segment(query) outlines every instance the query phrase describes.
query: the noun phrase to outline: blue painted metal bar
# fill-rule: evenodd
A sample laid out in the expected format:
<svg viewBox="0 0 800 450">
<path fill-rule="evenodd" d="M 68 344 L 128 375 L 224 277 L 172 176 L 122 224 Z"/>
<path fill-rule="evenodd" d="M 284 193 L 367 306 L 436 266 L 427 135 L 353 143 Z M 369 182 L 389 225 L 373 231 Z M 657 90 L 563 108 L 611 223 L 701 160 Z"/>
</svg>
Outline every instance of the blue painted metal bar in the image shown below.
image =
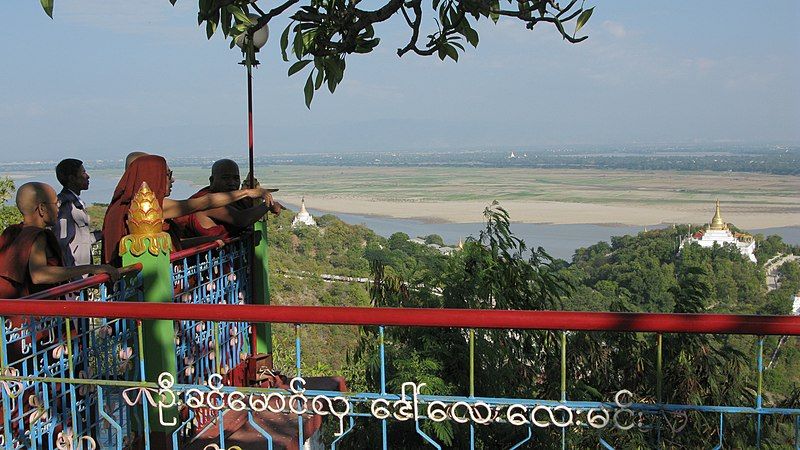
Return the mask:
<svg viewBox="0 0 800 450">
<path fill-rule="evenodd" d="M 757 365 L 758 377 L 756 401 L 757 420 L 756 427 L 756 447 L 761 448 L 761 435 L 762 417 L 761 413 L 762 401 L 763 375 L 763 347 L 764 337 L 760 335 L 758 339 L 757 356 Z"/>
<path fill-rule="evenodd" d="M 248 411 L 248 423 L 260 434 L 264 437 L 267 443 L 267 450 L 273 450 L 273 439 L 270 433 L 269 433 L 261 427 L 253 417 L 252 411 Z"/>
<path fill-rule="evenodd" d="M 300 325 L 296 323 L 295 328 L 295 348 L 296 370 L 296 376 L 301 378 L 301 356 Z M 302 414 L 297 414 L 298 428 L 298 447 L 303 447 L 304 437 L 304 426 Z"/>
<path fill-rule="evenodd" d="M 335 450 L 337 445 L 339 441 L 345 437 L 348 433 L 350 433 L 353 428 L 355 423 L 353 418 L 351 416 L 349 419 L 349 426 L 342 434 L 332 441 L 331 446 L 331 450 Z"/>
<path fill-rule="evenodd" d="M 380 370 L 380 383 L 381 395 L 386 395 L 386 382 L 385 351 L 384 326 L 379 326 L 379 348 Z M 388 446 L 388 438 L 387 419 L 381 419 L 382 443 L 382 449 L 387 450 Z"/>
<path fill-rule="evenodd" d="M 475 330 L 471 328 L 469 330 L 469 397 L 474 399 L 475 389 L 475 369 L 474 371 L 475 363 Z M 470 449 L 475 450 L 475 427 L 473 423 L 470 423 Z"/>
<path fill-rule="evenodd" d="M 800 415 L 796 416 L 795 417 L 795 447 L 796 449 L 800 449 Z"/>
<path fill-rule="evenodd" d="M 614 450 L 614 447 L 612 446 L 601 437 L 599 438 L 599 442 L 603 447 L 604 448 L 608 450 Z"/>
<path fill-rule="evenodd" d="M 713 450 L 720 450 L 723 448 L 724 432 L 724 416 L 721 412 L 720 414 L 718 431 L 719 435 L 719 440 L 718 445 L 713 448 Z"/>
<path fill-rule="evenodd" d="M 510 448 L 509 450 L 515 450 L 520 447 L 531 439 L 532 435 L 532 428 L 528 426 L 527 432 L 527 436 L 517 443 L 511 447 Z"/>
</svg>

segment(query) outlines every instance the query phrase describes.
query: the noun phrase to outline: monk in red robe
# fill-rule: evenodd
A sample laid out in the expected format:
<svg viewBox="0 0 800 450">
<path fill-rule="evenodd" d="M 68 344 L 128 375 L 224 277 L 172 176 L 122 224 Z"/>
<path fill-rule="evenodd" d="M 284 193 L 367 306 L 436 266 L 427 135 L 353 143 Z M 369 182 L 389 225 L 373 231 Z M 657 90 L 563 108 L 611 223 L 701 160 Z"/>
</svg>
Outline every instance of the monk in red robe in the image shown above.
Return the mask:
<svg viewBox="0 0 800 450">
<path fill-rule="evenodd" d="M 41 291 L 54 285 L 88 274 L 108 273 L 114 281 L 119 278 L 118 269 L 107 265 L 82 265 L 70 267 L 63 267 L 62 255 L 55 236 L 47 227 L 52 227 L 58 218 L 58 201 L 54 188 L 44 183 L 25 183 L 17 190 L 16 204 L 23 217 L 23 222 L 6 228 L 0 236 L 0 298 L 17 298 Z"/>
<path fill-rule="evenodd" d="M 127 215 L 132 199 L 145 181 L 161 204 L 165 225 L 165 231 L 169 232 L 173 238 L 173 251 L 180 248 L 180 235 L 177 229 L 178 225 L 173 220 L 196 212 L 221 207 L 246 198 L 263 199 L 266 204 L 273 205 L 271 190 L 259 188 L 237 190 L 230 192 L 213 193 L 202 197 L 183 200 L 174 200 L 167 197 L 171 192 L 174 179 L 165 159 L 156 155 L 142 155 L 135 159 L 126 170 L 116 188 L 105 216 L 103 228 L 103 261 L 119 266 L 122 262 L 118 255 L 118 246 L 121 239 L 130 232 L 127 227 Z"/>
<path fill-rule="evenodd" d="M 269 212 L 279 215 L 283 208 L 281 204 L 275 201 L 270 205 L 266 203 L 255 204 L 249 199 L 245 199 L 226 206 L 199 212 L 177 219 L 186 236 L 212 236 L 220 238 L 226 238 L 240 233 Z M 205 187 L 192 196 L 192 198 L 201 198 L 211 193 L 230 192 L 237 190 L 241 184 L 239 167 L 235 161 L 228 159 L 223 159 L 215 162 L 212 166 L 209 186 Z"/>
</svg>

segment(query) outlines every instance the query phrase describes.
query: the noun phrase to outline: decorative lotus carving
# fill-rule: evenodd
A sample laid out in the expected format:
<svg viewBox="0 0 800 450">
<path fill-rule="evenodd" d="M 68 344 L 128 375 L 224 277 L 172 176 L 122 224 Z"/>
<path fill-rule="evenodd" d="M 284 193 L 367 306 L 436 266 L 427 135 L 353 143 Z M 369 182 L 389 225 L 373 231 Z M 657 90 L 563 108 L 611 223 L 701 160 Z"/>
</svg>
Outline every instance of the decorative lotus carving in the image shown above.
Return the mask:
<svg viewBox="0 0 800 450">
<path fill-rule="evenodd" d="M 119 248 L 120 255 L 124 254 L 129 250 L 133 256 L 138 256 L 146 252 L 156 255 L 160 253 L 169 254 L 171 247 L 171 242 L 169 234 L 163 231 L 163 214 L 161 206 L 155 195 L 146 182 L 143 182 L 139 190 L 132 199 L 128 215 L 127 223 L 130 234 L 126 236 L 120 241 Z"/>
</svg>

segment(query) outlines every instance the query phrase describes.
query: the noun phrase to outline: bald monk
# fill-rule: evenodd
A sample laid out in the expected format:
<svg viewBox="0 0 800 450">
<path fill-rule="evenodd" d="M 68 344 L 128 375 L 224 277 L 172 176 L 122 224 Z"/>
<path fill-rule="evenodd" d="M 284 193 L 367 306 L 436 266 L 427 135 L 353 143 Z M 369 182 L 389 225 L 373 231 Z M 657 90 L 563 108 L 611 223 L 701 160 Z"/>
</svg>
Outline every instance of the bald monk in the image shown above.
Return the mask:
<svg viewBox="0 0 800 450">
<path fill-rule="evenodd" d="M 0 236 L 0 298 L 19 298 L 48 288 L 60 283 L 77 278 L 86 274 L 96 274 L 107 273 L 114 281 L 120 277 L 117 269 L 108 265 L 81 265 L 63 268 L 63 258 L 56 237 L 47 227 L 52 227 L 58 219 L 58 201 L 54 188 L 44 183 L 32 182 L 21 185 L 16 193 L 16 205 L 23 217 L 23 222 L 6 228 Z"/>
<path fill-rule="evenodd" d="M 127 170 L 130 165 L 137 159 L 142 156 L 149 155 L 145 152 L 139 151 L 135 151 L 130 153 L 126 156 L 125 165 L 125 169 Z"/>
<path fill-rule="evenodd" d="M 183 227 L 185 234 L 190 237 L 203 236 L 214 236 L 223 238 L 240 233 L 269 212 L 279 215 L 284 206 L 274 200 L 271 206 L 265 203 L 253 204 L 249 198 L 225 206 L 198 212 L 178 219 L 179 224 Z M 202 189 L 192 196 L 192 198 L 202 197 L 210 193 L 231 192 L 239 189 L 241 184 L 239 167 L 235 161 L 228 159 L 223 159 L 215 162 L 212 166 L 209 186 Z"/>
</svg>

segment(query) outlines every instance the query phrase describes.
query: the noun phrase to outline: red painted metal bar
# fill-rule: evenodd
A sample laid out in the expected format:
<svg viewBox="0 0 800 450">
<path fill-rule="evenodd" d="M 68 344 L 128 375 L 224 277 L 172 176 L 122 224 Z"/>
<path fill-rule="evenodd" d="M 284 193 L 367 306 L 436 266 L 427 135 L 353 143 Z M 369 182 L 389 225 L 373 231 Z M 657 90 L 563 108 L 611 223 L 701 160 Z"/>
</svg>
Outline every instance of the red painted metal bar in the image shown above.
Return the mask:
<svg viewBox="0 0 800 450">
<path fill-rule="evenodd" d="M 61 296 L 87 288 L 111 281 L 110 275 L 105 274 L 98 274 L 86 278 L 61 285 L 23 297 L 23 299 L 47 299 Z M 142 267 L 141 263 L 136 263 L 120 269 L 120 275 L 124 275 L 135 272 L 141 271 Z"/>
<path fill-rule="evenodd" d="M 170 253 L 170 261 L 172 262 L 207 251 L 223 247 L 219 242 L 219 239 L 208 243 L 198 245 L 190 248 Z M 238 236 L 236 237 L 223 239 L 222 241 L 225 245 L 236 242 L 242 239 L 243 236 Z"/>
<path fill-rule="evenodd" d="M 269 305 L 224 305 L 168 303 L 156 304 L 148 303 L 145 308 L 141 302 L 115 302 L 86 304 L 82 302 L 64 301 L 0 300 L 0 315 L 20 315 L 76 317 L 253 322 L 266 323 L 408 326 L 468 328 L 521 329 L 674 333 L 707 333 L 765 335 L 800 335 L 800 316 L 767 316 L 716 314 L 681 314 L 497 310 L 394 308 L 285 306 Z"/>
</svg>

